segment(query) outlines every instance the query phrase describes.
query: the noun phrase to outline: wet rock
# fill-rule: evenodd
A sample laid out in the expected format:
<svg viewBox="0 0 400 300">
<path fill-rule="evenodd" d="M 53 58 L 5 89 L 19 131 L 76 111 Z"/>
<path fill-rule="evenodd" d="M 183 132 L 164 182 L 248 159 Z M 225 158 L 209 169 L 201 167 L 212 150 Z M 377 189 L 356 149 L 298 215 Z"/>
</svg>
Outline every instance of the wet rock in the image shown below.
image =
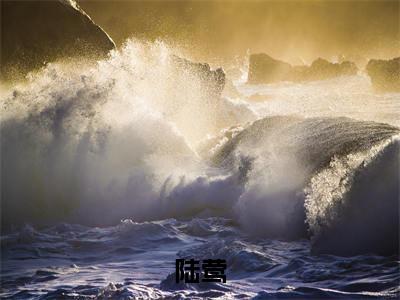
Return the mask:
<svg viewBox="0 0 400 300">
<path fill-rule="evenodd" d="M 332 63 L 326 60 L 319 58 L 313 62 L 310 66 L 293 66 L 285 62 L 273 58 L 266 54 L 254 54 L 250 56 L 248 82 L 254 84 L 270 83 L 282 81 L 290 81 L 297 82 L 308 81 L 323 80 L 346 75 L 353 75 L 357 73 L 357 68 L 354 63 L 347 61 L 340 63 Z"/>
<path fill-rule="evenodd" d="M 289 77 L 288 76 L 292 70 L 292 66 L 289 64 L 279 60 L 277 60 L 266 54 L 262 53 L 260 54 L 254 54 L 250 56 L 249 61 L 249 67 L 248 82 L 253 84 L 270 83 L 285 80 Z"/>
<path fill-rule="evenodd" d="M 299 78 L 294 78 L 294 81 L 298 80 L 301 81 L 306 81 L 323 80 L 332 78 L 340 76 L 351 75 L 355 75 L 357 72 L 357 68 L 355 64 L 351 62 L 347 61 L 340 63 L 330 63 L 329 61 L 319 58 L 313 62 L 310 67 L 305 67 L 300 74 Z"/>
<path fill-rule="evenodd" d="M 192 62 L 188 60 L 177 56 L 173 56 L 172 59 L 175 66 L 178 72 L 187 71 L 193 74 L 197 74 L 201 80 L 203 86 L 202 89 L 211 97 L 220 97 L 224 88 L 226 79 L 225 73 L 222 68 L 218 68 L 213 71 L 208 63 L 198 63 Z"/>
<path fill-rule="evenodd" d="M 368 63 L 366 69 L 367 73 L 371 79 L 372 84 L 375 90 L 385 92 L 400 92 L 400 57 L 389 60 L 381 60 L 371 59 Z"/>
<path fill-rule="evenodd" d="M 39 1 L 35 0 L 23 1 L 15 1 L 7 0 L 1 2 L 2 16 L 1 73 L 3 79 L 11 79 L 15 77 L 22 77 L 27 73 L 42 66 L 47 62 L 51 62 L 64 57 L 77 56 L 89 57 L 103 55 L 115 47 L 110 37 L 72 0 Z"/>
</svg>

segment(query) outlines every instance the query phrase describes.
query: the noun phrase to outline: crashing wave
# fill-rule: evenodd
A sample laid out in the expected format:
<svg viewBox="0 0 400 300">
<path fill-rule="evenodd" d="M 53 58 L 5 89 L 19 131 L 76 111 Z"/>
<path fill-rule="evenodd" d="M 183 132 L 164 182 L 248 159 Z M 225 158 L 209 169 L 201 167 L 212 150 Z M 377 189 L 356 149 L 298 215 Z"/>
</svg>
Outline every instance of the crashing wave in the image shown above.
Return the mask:
<svg viewBox="0 0 400 300">
<path fill-rule="evenodd" d="M 399 132 L 398 128 L 385 124 L 370 122 L 361 122 L 346 118 L 313 118 L 305 119 L 294 117 L 273 117 L 257 121 L 225 143 L 214 156 L 214 162 L 225 167 L 234 165 L 245 156 L 251 163 L 251 168 L 246 168 L 247 178 L 244 191 L 239 198 L 235 208 L 241 224 L 251 232 L 261 236 L 294 238 L 311 235 L 315 252 L 325 252 L 341 254 L 351 254 L 367 251 L 385 254 L 398 253 L 399 165 Z"/>
<path fill-rule="evenodd" d="M 356 251 L 356 246 L 333 248 L 334 232 L 357 232 L 357 226 L 339 225 L 354 217 L 342 212 L 358 210 L 347 205 L 358 206 L 359 199 L 372 192 L 365 203 L 379 208 L 383 220 L 378 234 L 392 238 L 396 231 L 394 208 L 398 207 L 398 191 L 395 187 L 396 167 L 399 129 L 391 125 L 342 117 L 306 118 L 294 116 L 266 117 L 253 122 L 258 116 L 245 103 L 221 98 L 216 99 L 203 87 L 206 82 L 198 72 L 183 65 L 177 70 L 171 50 L 163 43 L 144 43 L 129 41 L 122 50 L 112 52 L 110 57 L 82 70 L 83 65 L 67 64 L 50 64 L 23 84 L 18 85 L 4 93 L 1 121 L 2 181 L 2 228 L 6 230 L 26 222 L 41 225 L 65 222 L 106 226 L 127 218 L 142 221 L 161 219 L 222 216 L 232 219 L 249 233 L 260 236 L 294 239 L 311 236 L 317 252 L 335 251 L 341 253 Z M 373 251 L 393 250 L 393 245 L 382 245 L 382 249 L 369 249 L 370 234 L 359 247 Z M 369 173 L 379 175 L 368 184 Z M 220 140 L 217 133 L 228 126 L 234 126 L 224 130 Z M 360 221 L 371 223 L 368 214 Z M 197 65 L 199 69 L 209 70 L 206 65 Z M 378 207 L 375 203 L 388 203 Z"/>
</svg>

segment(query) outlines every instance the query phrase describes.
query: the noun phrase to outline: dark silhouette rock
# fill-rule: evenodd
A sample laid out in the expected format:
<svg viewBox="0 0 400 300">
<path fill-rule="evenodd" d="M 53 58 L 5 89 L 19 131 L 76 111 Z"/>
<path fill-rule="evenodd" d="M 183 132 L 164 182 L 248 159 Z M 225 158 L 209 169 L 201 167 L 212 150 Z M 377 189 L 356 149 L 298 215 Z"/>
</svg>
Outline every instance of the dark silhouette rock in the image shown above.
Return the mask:
<svg viewBox="0 0 400 300">
<path fill-rule="evenodd" d="M 183 58 L 176 56 L 172 56 L 173 62 L 178 72 L 187 71 L 191 72 L 193 74 L 197 74 L 201 80 L 202 86 L 202 90 L 206 92 L 210 96 L 219 98 L 221 95 L 225 85 L 226 75 L 222 68 L 218 68 L 213 71 L 208 63 L 195 63 Z"/>
<path fill-rule="evenodd" d="M 28 72 L 42 66 L 44 63 L 54 61 L 60 58 L 74 56 L 96 56 L 103 55 L 115 47 L 113 41 L 100 27 L 96 25 L 84 11 L 72 0 L 36 1 L 38 0 L 18 1 L 6 0 L 1 2 L 1 16 L 2 22 L 1 35 L 2 39 L 1 48 L 1 71 L 2 79 L 10 79 L 23 76 Z"/>
<path fill-rule="evenodd" d="M 291 65 L 282 61 L 275 59 L 266 54 L 262 53 L 260 54 L 254 54 L 250 56 L 249 63 L 249 67 L 248 82 L 255 84 L 266 83 L 270 83 L 280 81 L 287 79 L 288 75 L 292 69 Z"/>
<path fill-rule="evenodd" d="M 319 58 L 313 62 L 311 66 L 304 70 L 302 76 L 304 77 L 299 80 L 311 81 L 316 80 L 323 80 L 346 75 L 353 75 L 357 73 L 357 68 L 354 63 L 347 61 L 340 63 L 330 63 L 329 61 Z"/>
<path fill-rule="evenodd" d="M 368 62 L 368 59 L 363 56 L 359 54 L 351 54 L 349 55 L 340 55 L 338 58 L 340 63 L 344 62 L 345 61 L 349 61 L 354 62 L 359 69 L 365 69 L 366 66 Z"/>
<path fill-rule="evenodd" d="M 292 81 L 297 82 L 306 81 L 323 80 L 345 75 L 352 75 L 357 73 L 357 68 L 354 63 L 347 61 L 340 63 L 330 63 L 329 61 L 319 58 L 313 62 L 310 66 L 292 66 L 285 62 L 273 58 L 265 54 L 254 54 L 250 56 L 248 82 L 254 84 L 279 82 L 280 81 Z"/>
<path fill-rule="evenodd" d="M 371 79 L 372 84 L 374 88 L 378 91 L 387 92 L 400 92 L 400 57 L 389 60 L 379 60 L 371 59 L 368 63 L 366 67 L 367 73 Z"/>
</svg>

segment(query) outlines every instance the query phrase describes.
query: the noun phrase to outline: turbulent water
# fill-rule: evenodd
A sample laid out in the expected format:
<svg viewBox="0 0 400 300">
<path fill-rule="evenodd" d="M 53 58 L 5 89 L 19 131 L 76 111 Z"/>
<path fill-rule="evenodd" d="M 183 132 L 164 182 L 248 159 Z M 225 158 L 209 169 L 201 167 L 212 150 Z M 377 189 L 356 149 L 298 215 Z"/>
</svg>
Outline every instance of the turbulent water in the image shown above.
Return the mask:
<svg viewBox="0 0 400 300">
<path fill-rule="evenodd" d="M 161 43 L 129 41 L 122 50 L 113 52 L 110 57 L 93 65 L 74 62 L 50 64 L 23 83 L 2 89 L 1 138 L 2 178 L 1 297 L 17 299 L 136 299 L 159 298 L 281 299 L 324 298 L 362 299 L 367 298 L 397 298 L 400 293 L 400 267 L 398 258 L 399 210 L 400 94 L 375 94 L 368 79 L 363 74 L 324 81 L 298 84 L 248 85 L 240 78 L 233 78 L 236 91 L 226 91 L 221 99 L 209 98 L 199 74 L 175 69 L 171 57 L 177 51 Z M 227 259 L 227 283 L 175 284 L 175 259 L 180 257 L 201 259 L 218 258 Z"/>
</svg>

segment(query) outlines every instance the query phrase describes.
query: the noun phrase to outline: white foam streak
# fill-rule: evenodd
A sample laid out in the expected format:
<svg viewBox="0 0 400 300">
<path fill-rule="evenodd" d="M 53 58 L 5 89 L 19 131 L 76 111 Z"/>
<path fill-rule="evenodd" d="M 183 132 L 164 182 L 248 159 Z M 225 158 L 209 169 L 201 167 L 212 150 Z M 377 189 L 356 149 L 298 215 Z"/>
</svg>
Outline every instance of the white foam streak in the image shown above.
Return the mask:
<svg viewBox="0 0 400 300">
<path fill-rule="evenodd" d="M 305 201 L 306 214 L 307 216 L 306 221 L 312 234 L 318 235 L 322 227 L 330 227 L 336 220 L 340 211 L 339 207 L 344 206 L 346 198 L 345 195 L 351 187 L 354 174 L 362 168 L 366 167 L 386 147 L 400 137 L 398 136 L 386 140 L 372 147 L 366 151 L 352 153 L 342 157 L 334 156 L 330 162 L 328 167 L 323 169 L 312 177 L 310 184 L 306 187 L 305 192 L 306 196 Z"/>
</svg>

